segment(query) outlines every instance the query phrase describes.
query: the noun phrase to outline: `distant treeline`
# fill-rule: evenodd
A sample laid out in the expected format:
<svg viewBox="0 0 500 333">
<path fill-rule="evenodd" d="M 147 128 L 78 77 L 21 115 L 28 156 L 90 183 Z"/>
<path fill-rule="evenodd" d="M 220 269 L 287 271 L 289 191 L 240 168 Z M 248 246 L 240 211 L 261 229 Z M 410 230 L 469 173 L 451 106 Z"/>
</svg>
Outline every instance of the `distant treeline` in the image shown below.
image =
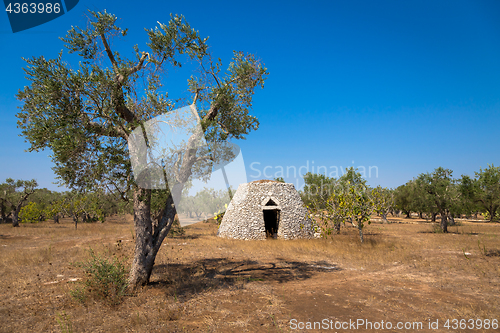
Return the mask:
<svg viewBox="0 0 500 333">
<path fill-rule="evenodd" d="M 35 180 L 14 180 L 10 178 L 0 185 L 0 217 L 3 223 L 8 222 L 18 227 L 19 223 L 34 223 L 51 219 L 58 224 L 60 218 L 67 217 L 73 218 L 76 227 L 79 222 L 104 222 L 110 215 L 133 213 L 132 192 L 122 191 L 90 191 L 84 192 L 72 191 L 58 192 L 49 190 L 45 188 L 37 188 L 38 184 Z M 184 213 L 191 217 L 211 217 L 225 210 L 225 206 L 229 203 L 228 191 L 205 188 L 193 195 L 185 195 L 178 209 L 178 213 Z M 169 194 L 169 190 L 152 190 L 151 205 L 151 215 L 154 220 L 159 220 Z"/>
<path fill-rule="evenodd" d="M 388 214 L 394 215 L 403 213 L 409 218 L 413 212 L 421 218 L 428 218 L 434 221 L 440 216 L 442 230 L 446 233 L 448 225 L 453 225 L 457 217 L 477 217 L 479 213 L 488 221 L 498 221 L 500 217 L 498 212 L 500 205 L 500 168 L 490 165 L 485 169 L 481 169 L 472 177 L 463 174 L 460 178 L 453 178 L 452 170 L 439 167 L 431 173 L 423 173 L 395 189 L 389 189 L 380 187 L 372 188 L 367 185 L 365 180 L 357 170 L 351 167 L 339 179 L 328 177 L 322 174 L 307 173 L 304 177 L 305 187 L 300 193 L 304 202 L 314 214 L 327 212 L 328 217 L 325 223 L 333 227 L 324 229 L 328 232 L 338 231 L 341 223 L 349 222 L 357 225 L 361 234 L 363 223 L 369 220 L 369 215 L 374 213 L 381 216 L 385 222 Z M 10 178 L 0 185 L 0 216 L 3 222 L 12 222 L 13 226 L 18 226 L 20 222 L 32 223 L 51 219 L 57 223 L 61 217 L 71 217 L 76 225 L 80 222 L 104 222 L 107 217 L 116 214 L 133 213 L 131 192 L 106 190 L 82 192 L 72 191 L 58 192 L 39 187 L 35 180 L 14 180 Z M 185 195 L 178 212 L 197 217 L 217 214 L 225 209 L 225 205 L 228 201 L 228 192 L 204 188 L 193 196 Z M 151 216 L 155 219 L 159 219 L 168 197 L 168 190 L 152 190 Z"/>
<path fill-rule="evenodd" d="M 104 222 L 107 217 L 116 214 L 131 213 L 131 208 L 127 200 L 124 200 L 116 193 L 104 191 L 81 192 L 73 191 L 67 191 L 63 192 L 51 191 L 45 188 L 37 188 L 38 184 L 35 180 L 14 180 L 10 178 L 0 185 L 0 216 L 3 222 L 12 222 L 13 226 L 17 226 L 21 223 L 34 223 L 51 219 L 58 224 L 60 218 L 67 217 L 73 218 L 76 227 L 79 222 L 94 222 L 99 221 Z"/>
<path fill-rule="evenodd" d="M 340 223 L 351 222 L 361 224 L 368 219 L 369 214 L 374 213 L 381 215 L 385 221 L 388 213 L 396 214 L 403 213 L 409 218 L 412 212 L 418 214 L 422 218 L 429 218 L 435 221 L 437 216 L 440 217 L 442 231 L 447 232 L 447 226 L 455 224 L 455 218 L 463 216 L 468 218 L 477 217 L 479 213 L 488 221 L 497 221 L 499 217 L 498 209 L 500 205 L 500 167 L 490 166 L 485 169 L 481 169 L 472 177 L 463 174 L 460 178 L 453 178 L 452 170 L 439 167 L 431 173 L 423 173 L 395 189 L 389 189 L 380 187 L 372 188 L 366 185 L 366 181 L 357 170 L 351 167 L 343 176 L 337 179 L 320 174 L 307 173 L 304 177 L 305 185 L 301 195 L 304 202 L 313 212 L 328 212 L 329 221 L 335 225 L 334 230 L 338 230 Z"/>
</svg>

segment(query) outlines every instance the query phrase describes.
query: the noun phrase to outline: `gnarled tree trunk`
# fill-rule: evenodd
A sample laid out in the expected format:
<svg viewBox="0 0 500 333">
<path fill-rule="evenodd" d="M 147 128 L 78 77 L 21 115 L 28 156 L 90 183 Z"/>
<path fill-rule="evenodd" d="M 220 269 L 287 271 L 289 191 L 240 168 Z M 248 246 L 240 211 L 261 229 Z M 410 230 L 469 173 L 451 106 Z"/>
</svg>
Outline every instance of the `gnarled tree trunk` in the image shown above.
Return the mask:
<svg viewBox="0 0 500 333">
<path fill-rule="evenodd" d="M 151 213 L 151 190 L 137 187 L 134 192 L 134 219 L 136 242 L 134 258 L 129 277 L 129 289 L 134 290 L 148 283 L 152 272 L 156 256 L 164 239 L 167 235 L 171 228 L 176 214 L 176 210 L 171 193 L 168 198 L 161 218 L 157 224 L 152 222 Z M 183 185 L 174 187 L 174 191 L 182 192 Z"/>
<path fill-rule="evenodd" d="M 454 214 L 450 213 L 449 214 L 449 224 L 450 226 L 454 226 L 456 225 L 455 221 L 455 217 Z"/>
<path fill-rule="evenodd" d="M 334 225 L 334 229 L 336 234 L 340 234 L 341 222 L 340 220 L 337 220 Z"/>
<path fill-rule="evenodd" d="M 432 222 L 436 222 L 436 219 L 437 213 L 434 213 L 434 212 L 430 215 L 432 216 L 431 219 Z"/>
<path fill-rule="evenodd" d="M 16 210 L 13 211 L 12 218 L 12 226 L 15 227 L 19 227 L 19 218 L 20 206 L 18 211 L 17 207 Z"/>
<path fill-rule="evenodd" d="M 17 205 L 10 203 L 11 207 L 13 207 L 14 208 L 12 214 L 13 215 L 12 219 L 12 223 L 13 227 L 19 227 L 19 214 L 23 204 L 32 193 L 34 193 L 35 189 L 33 188 L 29 189 L 25 188 L 24 194 L 20 200 L 17 204 Z M 35 181 L 35 187 L 37 186 Z"/>
<path fill-rule="evenodd" d="M 447 216 L 446 212 L 443 211 L 439 214 L 441 214 L 441 228 L 442 232 L 446 233 L 448 232 L 447 227 L 448 225 L 447 220 Z"/>
</svg>

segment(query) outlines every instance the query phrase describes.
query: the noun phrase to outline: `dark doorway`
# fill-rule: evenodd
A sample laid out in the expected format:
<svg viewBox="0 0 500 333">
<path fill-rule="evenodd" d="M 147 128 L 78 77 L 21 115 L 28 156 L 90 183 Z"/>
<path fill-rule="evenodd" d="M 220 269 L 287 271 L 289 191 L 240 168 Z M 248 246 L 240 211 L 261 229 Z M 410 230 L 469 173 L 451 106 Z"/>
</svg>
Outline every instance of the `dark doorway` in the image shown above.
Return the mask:
<svg viewBox="0 0 500 333">
<path fill-rule="evenodd" d="M 264 211 L 263 209 L 264 220 L 265 224 L 266 238 L 271 238 L 276 239 L 278 230 L 279 224 L 280 211 L 277 209 L 265 209 Z"/>
</svg>

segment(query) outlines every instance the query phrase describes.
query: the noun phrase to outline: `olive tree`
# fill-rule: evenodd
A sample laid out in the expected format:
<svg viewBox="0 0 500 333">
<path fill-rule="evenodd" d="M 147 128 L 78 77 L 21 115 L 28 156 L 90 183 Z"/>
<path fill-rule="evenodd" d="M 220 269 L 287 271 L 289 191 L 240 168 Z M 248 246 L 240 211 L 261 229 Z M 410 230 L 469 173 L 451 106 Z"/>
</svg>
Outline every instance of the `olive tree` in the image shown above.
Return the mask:
<svg viewBox="0 0 500 333">
<path fill-rule="evenodd" d="M 27 200 L 35 191 L 38 185 L 35 179 L 29 180 L 15 180 L 11 178 L 7 178 L 5 183 L 1 184 L 0 189 L 0 196 L 2 203 L 2 219 L 4 219 L 5 211 L 10 211 L 12 215 L 12 223 L 13 227 L 19 227 L 19 214 L 23 205 Z"/>
<path fill-rule="evenodd" d="M 460 184 L 460 192 L 468 199 L 469 205 L 474 205 L 479 209 L 486 211 L 490 222 L 495 218 L 496 213 L 500 206 L 500 167 L 496 167 L 493 165 L 489 165 L 484 171 L 481 167 L 479 172 L 475 172 L 475 177 L 472 178 L 463 174 Z"/>
<path fill-rule="evenodd" d="M 401 185 L 395 189 L 394 195 L 395 207 L 402 212 L 405 213 L 407 218 L 411 218 L 412 202 L 412 186 L 411 181 L 403 185 Z"/>
<path fill-rule="evenodd" d="M 308 208 L 313 212 L 311 217 L 320 222 L 319 227 L 324 237 L 329 236 L 333 231 L 340 233 L 340 224 L 347 221 L 356 226 L 359 232 L 360 240 L 362 243 L 364 240 L 363 230 L 366 223 L 370 225 L 370 215 L 373 211 L 373 202 L 366 181 L 358 171 L 351 166 L 346 172 L 332 187 L 328 195 L 323 195 L 318 197 L 317 204 L 308 205 Z M 335 181 L 331 178 L 329 181 Z"/>
<path fill-rule="evenodd" d="M 431 173 L 420 174 L 416 181 L 419 187 L 426 191 L 430 196 L 436 210 L 440 213 L 441 219 L 441 224 L 440 224 L 442 232 L 447 232 L 449 212 L 457 198 L 457 193 L 454 179 L 452 177 L 452 170 L 439 167 Z"/>
<path fill-rule="evenodd" d="M 230 139 L 244 139 L 249 132 L 258 128 L 259 122 L 250 112 L 255 88 L 264 86 L 267 70 L 254 55 L 235 51 L 232 60 L 224 72 L 222 60 L 213 58 L 206 39 L 188 24 L 183 16 L 172 15 L 166 24 L 159 23 L 155 28 L 146 30 L 148 41 L 145 45 L 131 47 L 132 55 L 113 49 L 115 39 L 128 33 L 117 24 L 117 16 L 105 12 L 90 12 L 88 25 L 84 28 L 72 27 L 62 39 L 70 53 L 76 53 L 82 61 L 70 64 L 63 61 L 63 51 L 55 59 L 47 59 L 43 56 L 26 59 L 27 65 L 25 72 L 30 83 L 16 95 L 23 103 L 18 116 L 18 124 L 32 151 L 52 149 L 55 174 L 69 188 L 82 190 L 106 187 L 121 194 L 123 200 L 133 202 L 136 239 L 135 253 L 129 278 L 129 286 L 133 289 L 148 283 L 156 256 L 173 223 L 176 212 L 172 192 L 164 191 L 167 198 L 160 220 L 152 219 L 151 208 L 151 189 L 141 186 L 137 179 L 142 175 L 133 174 L 129 153 L 128 139 L 132 132 L 146 122 L 189 103 L 196 105 L 206 142 L 220 142 Z M 193 67 L 193 74 L 186 82 L 186 94 L 180 105 L 169 97 L 163 85 L 167 68 L 186 65 Z M 179 152 L 175 172 L 179 185 L 175 189 L 180 191 L 196 166 L 208 158 L 191 147 Z"/>
<path fill-rule="evenodd" d="M 383 223 L 388 223 L 387 218 L 388 213 L 393 209 L 394 205 L 394 196 L 393 191 L 386 188 L 382 188 L 380 185 L 375 188 L 371 189 L 370 195 L 372 200 L 374 210 L 377 215 L 381 216 L 383 220 Z"/>
<path fill-rule="evenodd" d="M 304 182 L 304 187 L 300 194 L 303 201 L 305 205 L 311 207 L 315 207 L 319 210 L 325 208 L 325 205 L 328 198 L 334 191 L 336 185 L 337 180 L 334 178 L 325 176 L 325 175 L 308 172 L 303 176 Z M 280 179 L 278 178 L 275 180 L 280 181 Z"/>
</svg>

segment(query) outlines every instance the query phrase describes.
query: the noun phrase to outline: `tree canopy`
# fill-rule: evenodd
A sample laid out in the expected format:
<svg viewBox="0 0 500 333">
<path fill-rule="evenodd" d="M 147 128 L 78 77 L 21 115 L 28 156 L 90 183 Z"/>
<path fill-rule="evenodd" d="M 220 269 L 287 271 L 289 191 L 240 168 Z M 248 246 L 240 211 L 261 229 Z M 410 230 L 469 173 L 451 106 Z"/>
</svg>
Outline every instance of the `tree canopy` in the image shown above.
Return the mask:
<svg viewBox="0 0 500 333">
<path fill-rule="evenodd" d="M 208 37 L 204 38 L 188 24 L 183 16 L 172 15 L 169 22 L 146 31 L 149 39 L 143 51 L 134 45 L 134 58 L 130 58 L 111 48 L 113 38 L 127 35 L 127 30 L 117 26 L 117 17 L 105 12 L 90 12 L 90 23 L 86 28 L 72 27 L 62 39 L 70 53 L 77 53 L 82 59 L 81 63 L 71 65 L 63 60 L 63 52 L 55 59 L 47 59 L 43 56 L 25 59 L 28 65 L 25 69 L 30 85 L 19 91 L 18 98 L 23 102 L 18 123 L 23 135 L 31 145 L 28 151 L 36 151 L 47 148 L 53 151 L 54 170 L 59 179 L 68 187 L 80 189 L 104 185 L 125 190 L 133 186 L 127 143 L 128 136 L 140 123 L 170 111 L 178 106 L 162 88 L 166 65 L 181 67 L 184 60 L 198 62 L 198 75 L 187 78 L 186 89 L 190 91 L 200 110 L 207 140 L 222 140 L 230 138 L 244 138 L 250 131 L 258 128 L 258 120 L 249 113 L 252 103 L 254 88 L 263 84 L 268 71 L 254 55 L 235 52 L 226 72 L 222 72 L 221 59 L 214 60 L 207 44 Z"/>
<path fill-rule="evenodd" d="M 461 182 L 461 192 L 470 202 L 470 207 L 479 206 L 479 208 L 486 211 L 490 221 L 493 221 L 497 216 L 497 211 L 500 206 L 500 167 L 495 167 L 494 165 L 490 165 L 485 169 L 480 168 L 479 172 L 475 172 L 475 177 L 473 178 L 463 175 Z"/>
</svg>

